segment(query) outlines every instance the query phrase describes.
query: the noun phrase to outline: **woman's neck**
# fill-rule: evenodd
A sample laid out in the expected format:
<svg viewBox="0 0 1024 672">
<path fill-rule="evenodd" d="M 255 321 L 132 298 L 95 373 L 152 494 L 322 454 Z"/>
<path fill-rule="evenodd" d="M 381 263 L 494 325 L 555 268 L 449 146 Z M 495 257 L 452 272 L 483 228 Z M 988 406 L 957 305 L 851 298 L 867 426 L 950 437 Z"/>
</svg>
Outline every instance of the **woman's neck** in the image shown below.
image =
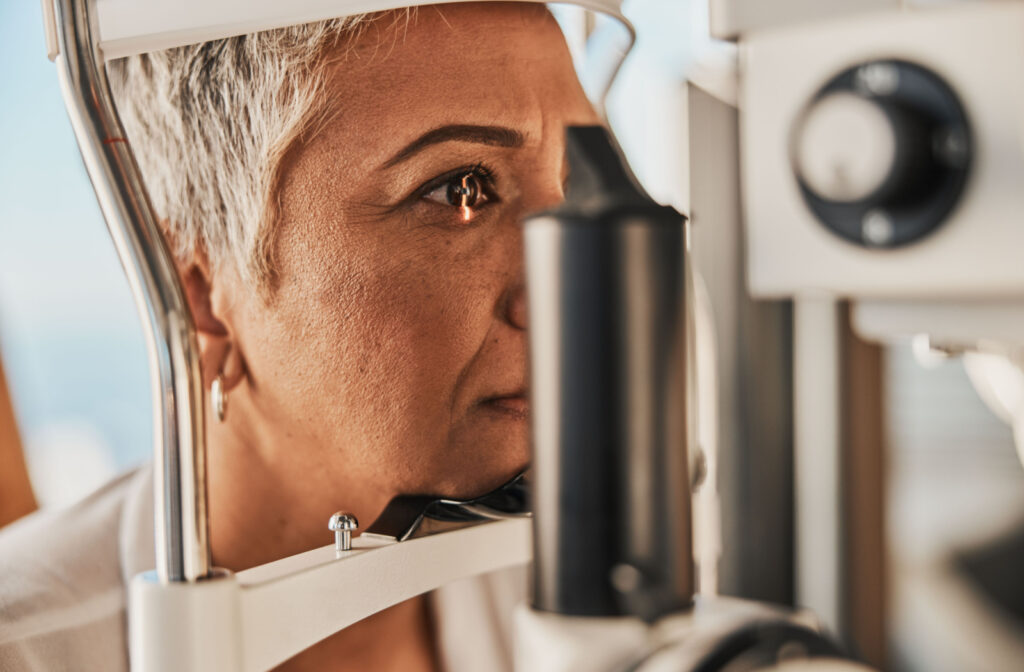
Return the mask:
<svg viewBox="0 0 1024 672">
<path fill-rule="evenodd" d="M 267 461 L 258 447 L 245 445 L 223 427 L 215 426 L 210 433 L 208 462 L 210 535 L 214 566 L 239 571 L 333 543 L 333 535 L 327 528 L 327 521 L 334 510 L 343 509 L 355 513 L 361 522 L 375 519 L 390 497 L 363 492 L 352 484 L 338 484 L 327 488 L 315 475 L 304 477 L 290 473 L 290 465 L 276 465 Z M 426 598 L 420 597 L 400 604 L 373 615 L 335 634 L 283 664 L 278 670 L 290 672 L 309 670 L 336 672 L 363 670 L 426 672 L 438 669 Z M 338 501 L 338 493 L 345 493 L 344 501 Z"/>
<path fill-rule="evenodd" d="M 420 596 L 378 613 L 343 630 L 315 645 L 276 668 L 276 672 L 351 672 L 371 670 L 375 672 L 434 672 L 440 668 L 437 658 L 437 654 L 427 598 Z"/>
<path fill-rule="evenodd" d="M 207 465 L 211 551 L 216 565 L 236 572 L 334 543 L 334 534 L 327 528 L 331 515 L 340 510 L 354 514 L 364 529 L 377 518 L 391 498 L 391 494 L 370 486 L 368 479 L 331 470 L 331 465 L 311 465 L 299 439 L 274 436 L 274 427 L 258 427 L 238 417 L 230 418 L 223 424 L 216 424 L 209 428 Z M 244 410 L 235 406 L 234 412 Z"/>
</svg>

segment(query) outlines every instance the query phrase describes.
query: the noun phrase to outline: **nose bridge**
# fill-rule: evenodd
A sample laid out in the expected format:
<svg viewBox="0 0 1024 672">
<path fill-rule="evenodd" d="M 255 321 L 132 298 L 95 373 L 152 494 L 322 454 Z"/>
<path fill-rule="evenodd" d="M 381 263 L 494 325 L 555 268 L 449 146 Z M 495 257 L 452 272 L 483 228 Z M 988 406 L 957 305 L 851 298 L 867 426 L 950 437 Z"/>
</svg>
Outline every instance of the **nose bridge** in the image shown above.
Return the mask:
<svg viewBox="0 0 1024 672">
<path fill-rule="evenodd" d="M 536 168 L 525 187 L 521 207 L 516 219 L 506 230 L 508 250 L 507 274 L 502 297 L 498 307 L 502 319 L 515 329 L 526 330 L 528 326 L 525 279 L 522 221 L 528 215 L 557 207 L 564 199 L 564 184 L 567 170 L 565 151 L 564 124 L 558 124 L 557 131 L 544 134 L 544 140 L 536 155 Z"/>
<path fill-rule="evenodd" d="M 536 199 L 536 204 L 528 210 L 527 214 L 534 213 L 555 208 L 564 201 L 563 173 L 560 160 L 558 170 L 552 171 L 544 176 L 543 180 L 539 180 L 538 189 Z"/>
<path fill-rule="evenodd" d="M 501 296 L 497 306 L 499 318 L 513 328 L 519 330 L 525 330 L 527 326 L 524 256 L 521 217 L 506 228 L 506 244 L 505 267 L 502 271 L 503 285 Z"/>
<path fill-rule="evenodd" d="M 544 144 L 539 153 L 538 162 L 539 169 L 535 173 L 536 184 L 530 185 L 535 189 L 533 203 L 529 204 L 527 214 L 554 208 L 564 200 L 564 182 L 567 175 L 564 130 L 560 124 L 558 132 L 549 133 Z"/>
</svg>

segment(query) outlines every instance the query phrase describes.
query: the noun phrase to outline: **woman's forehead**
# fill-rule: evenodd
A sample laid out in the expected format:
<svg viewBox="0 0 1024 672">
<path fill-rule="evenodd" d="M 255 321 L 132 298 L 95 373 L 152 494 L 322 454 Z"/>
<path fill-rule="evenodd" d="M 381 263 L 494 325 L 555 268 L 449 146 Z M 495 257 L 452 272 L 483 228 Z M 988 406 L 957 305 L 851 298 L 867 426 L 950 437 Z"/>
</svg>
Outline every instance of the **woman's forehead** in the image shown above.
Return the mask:
<svg viewBox="0 0 1024 672">
<path fill-rule="evenodd" d="M 534 135 L 529 127 L 552 111 L 572 107 L 589 114 L 592 110 L 580 86 L 561 29 L 545 7 L 537 4 L 488 2 L 424 7 L 406 17 L 381 17 L 357 38 L 344 58 L 334 65 L 329 84 L 335 122 L 330 125 L 343 136 L 366 132 L 363 120 L 372 119 L 377 125 L 373 144 L 388 144 L 382 140 L 403 137 L 445 123 L 497 123 L 517 127 L 524 136 Z"/>
<path fill-rule="evenodd" d="M 466 59 L 484 59 L 507 58 L 510 52 L 527 57 L 539 47 L 545 51 L 565 49 L 564 38 L 556 20 L 544 5 L 533 2 L 470 2 L 425 6 L 383 13 L 369 20 L 362 30 L 342 50 L 342 60 L 348 68 L 360 65 L 379 66 L 391 61 L 420 60 L 424 66 L 444 66 L 431 58 L 464 55 Z"/>
</svg>

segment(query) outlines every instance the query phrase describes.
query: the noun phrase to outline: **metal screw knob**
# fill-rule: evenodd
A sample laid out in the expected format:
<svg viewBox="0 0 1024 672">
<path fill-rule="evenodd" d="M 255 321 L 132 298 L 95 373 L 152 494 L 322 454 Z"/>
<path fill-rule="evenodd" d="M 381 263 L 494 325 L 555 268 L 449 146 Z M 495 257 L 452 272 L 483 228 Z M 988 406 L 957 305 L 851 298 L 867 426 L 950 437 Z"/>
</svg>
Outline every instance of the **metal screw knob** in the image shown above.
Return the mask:
<svg viewBox="0 0 1024 672">
<path fill-rule="evenodd" d="M 331 516 L 328 526 L 329 529 L 335 532 L 336 551 L 347 551 L 351 549 L 352 532 L 358 528 L 358 521 L 354 515 L 343 512 L 337 512 Z"/>
</svg>

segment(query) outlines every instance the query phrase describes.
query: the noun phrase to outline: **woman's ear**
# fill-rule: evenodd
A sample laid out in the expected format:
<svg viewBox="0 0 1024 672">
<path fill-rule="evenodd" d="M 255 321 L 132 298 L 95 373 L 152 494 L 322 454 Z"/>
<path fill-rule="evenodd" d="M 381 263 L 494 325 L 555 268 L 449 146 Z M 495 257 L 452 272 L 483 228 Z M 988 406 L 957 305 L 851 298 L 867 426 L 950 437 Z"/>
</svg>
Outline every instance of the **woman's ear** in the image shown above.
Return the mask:
<svg viewBox="0 0 1024 672">
<path fill-rule="evenodd" d="M 222 376 L 222 383 L 225 390 L 230 390 L 240 383 L 245 373 L 245 364 L 241 351 L 234 342 L 229 327 L 213 309 L 211 275 L 205 260 L 198 260 L 179 267 L 179 271 L 198 334 L 203 382 L 204 387 L 208 389 L 218 375 Z"/>
</svg>

